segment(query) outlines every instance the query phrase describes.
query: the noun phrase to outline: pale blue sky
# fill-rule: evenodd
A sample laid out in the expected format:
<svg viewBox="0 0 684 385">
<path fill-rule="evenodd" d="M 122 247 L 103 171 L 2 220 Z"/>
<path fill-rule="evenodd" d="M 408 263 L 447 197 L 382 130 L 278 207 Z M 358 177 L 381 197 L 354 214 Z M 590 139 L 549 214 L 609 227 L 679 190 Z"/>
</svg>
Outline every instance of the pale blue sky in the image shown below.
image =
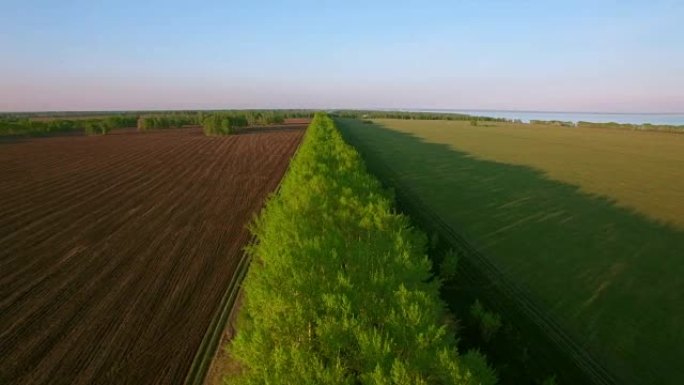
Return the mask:
<svg viewBox="0 0 684 385">
<path fill-rule="evenodd" d="M 206 108 L 286 108 L 297 107 L 502 109 L 637 112 L 684 112 L 684 1 L 280 1 L 72 1 L 0 0 L 0 110 L 64 110 Z"/>
</svg>

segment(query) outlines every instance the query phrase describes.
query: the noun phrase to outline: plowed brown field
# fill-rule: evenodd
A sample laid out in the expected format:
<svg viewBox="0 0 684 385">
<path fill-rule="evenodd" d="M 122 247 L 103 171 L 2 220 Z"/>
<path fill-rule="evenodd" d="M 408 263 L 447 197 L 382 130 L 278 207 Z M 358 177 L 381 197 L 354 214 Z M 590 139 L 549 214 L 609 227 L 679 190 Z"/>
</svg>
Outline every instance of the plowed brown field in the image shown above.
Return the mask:
<svg viewBox="0 0 684 385">
<path fill-rule="evenodd" d="M 56 137 L 14 142 L 0 142 L 0 384 L 173 384 L 182 383 L 249 236 L 245 226 L 279 182 L 303 134 L 304 125 L 277 130 L 252 131 L 228 137 L 208 138 L 198 129 L 167 130 L 144 134 L 126 130 L 102 137 Z"/>
</svg>

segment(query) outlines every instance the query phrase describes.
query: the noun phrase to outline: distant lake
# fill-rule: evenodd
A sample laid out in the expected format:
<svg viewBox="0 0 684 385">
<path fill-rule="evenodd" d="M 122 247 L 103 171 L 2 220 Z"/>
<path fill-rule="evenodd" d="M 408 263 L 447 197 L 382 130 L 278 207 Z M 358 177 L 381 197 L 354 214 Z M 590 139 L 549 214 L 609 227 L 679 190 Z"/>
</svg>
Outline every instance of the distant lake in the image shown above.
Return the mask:
<svg viewBox="0 0 684 385">
<path fill-rule="evenodd" d="M 576 122 L 581 121 L 600 123 L 612 122 L 619 123 L 642 124 L 647 123 L 654 124 L 677 125 L 684 125 L 684 113 L 670 114 L 628 113 L 594 113 L 572 112 L 549 112 L 527 111 L 510 111 L 488 110 L 448 110 L 444 109 L 426 110 L 417 110 L 410 110 L 420 112 L 453 113 L 459 113 L 471 115 L 511 119 L 519 119 L 526 123 L 532 120 L 552 120 Z"/>
</svg>

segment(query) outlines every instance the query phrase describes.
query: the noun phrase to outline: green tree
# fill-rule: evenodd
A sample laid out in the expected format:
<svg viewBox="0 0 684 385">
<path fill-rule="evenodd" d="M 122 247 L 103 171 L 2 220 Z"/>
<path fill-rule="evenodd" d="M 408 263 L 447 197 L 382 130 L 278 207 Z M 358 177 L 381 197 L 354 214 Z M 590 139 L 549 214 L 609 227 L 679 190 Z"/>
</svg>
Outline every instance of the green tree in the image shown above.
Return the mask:
<svg viewBox="0 0 684 385">
<path fill-rule="evenodd" d="M 498 332 L 502 325 L 501 318 L 499 314 L 487 311 L 483 306 L 479 300 L 476 300 L 470 308 L 470 316 L 478 323 L 480 331 L 481 337 L 485 342 L 490 342 Z"/>
<path fill-rule="evenodd" d="M 245 370 L 230 383 L 256 384 L 494 384 L 497 378 L 480 353 L 472 352 L 461 355 L 457 352 L 454 331 L 444 324 L 446 306 L 440 301 L 438 280 L 431 279 L 431 264 L 426 254 L 428 237 L 411 226 L 408 218 L 396 212 L 390 195 L 373 176 L 368 173 L 359 154 L 343 140 L 333 121 L 326 114 L 318 114 L 313 120 L 277 194 L 271 198 L 250 229 L 258 241 L 248 249 L 252 262 L 243 286 L 245 298 L 237 334 L 228 349 Z"/>
</svg>

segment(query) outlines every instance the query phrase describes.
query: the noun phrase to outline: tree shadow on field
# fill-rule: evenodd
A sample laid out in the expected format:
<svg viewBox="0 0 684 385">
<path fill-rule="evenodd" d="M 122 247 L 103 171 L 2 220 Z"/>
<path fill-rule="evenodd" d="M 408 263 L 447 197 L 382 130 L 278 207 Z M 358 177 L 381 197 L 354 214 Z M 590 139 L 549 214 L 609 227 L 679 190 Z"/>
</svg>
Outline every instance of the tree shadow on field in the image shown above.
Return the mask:
<svg viewBox="0 0 684 385">
<path fill-rule="evenodd" d="M 489 259 L 500 271 L 523 289 L 581 345 L 596 356 L 624 383 L 650 383 L 667 384 L 684 383 L 684 293 L 684 231 L 652 220 L 633 211 L 617 206 L 613 200 L 580 192 L 578 187 L 550 179 L 541 171 L 528 167 L 482 160 L 443 144 L 428 143 L 413 135 L 399 132 L 378 124 L 366 124 L 353 120 L 338 120 L 338 125 L 346 139 L 359 150 L 371 172 L 377 175 L 387 187 L 408 189 L 417 199 Z M 445 299 L 452 309 L 457 308 L 455 293 L 445 289 Z"/>
</svg>

